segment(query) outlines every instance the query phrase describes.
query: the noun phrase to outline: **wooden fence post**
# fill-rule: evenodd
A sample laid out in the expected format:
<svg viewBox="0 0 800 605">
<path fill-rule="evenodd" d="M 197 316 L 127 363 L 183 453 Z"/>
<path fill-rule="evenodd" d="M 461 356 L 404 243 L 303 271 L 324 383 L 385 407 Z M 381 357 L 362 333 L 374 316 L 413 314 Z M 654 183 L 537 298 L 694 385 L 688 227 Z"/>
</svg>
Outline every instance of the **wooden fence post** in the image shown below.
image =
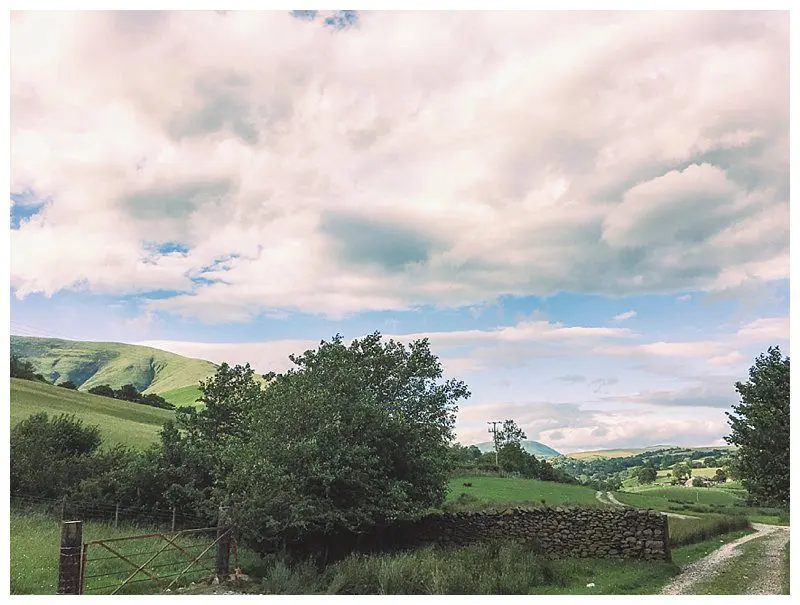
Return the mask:
<svg viewBox="0 0 800 605">
<path fill-rule="evenodd" d="M 59 565 L 58 594 L 80 594 L 82 549 L 82 521 L 64 521 L 62 525 Z"/>
<path fill-rule="evenodd" d="M 176 507 L 173 506 L 172 510 L 172 514 L 171 531 L 173 532 L 175 531 L 176 519 Z"/>
<path fill-rule="evenodd" d="M 229 578 L 230 572 L 229 561 L 231 538 L 231 525 L 227 507 L 220 506 L 219 510 L 217 536 L 218 540 L 216 547 L 216 563 L 215 567 L 216 575 L 216 582 L 222 582 Z"/>
<path fill-rule="evenodd" d="M 119 518 L 119 503 L 117 503 L 115 509 L 115 513 L 114 526 L 115 530 L 118 526 Z"/>
</svg>

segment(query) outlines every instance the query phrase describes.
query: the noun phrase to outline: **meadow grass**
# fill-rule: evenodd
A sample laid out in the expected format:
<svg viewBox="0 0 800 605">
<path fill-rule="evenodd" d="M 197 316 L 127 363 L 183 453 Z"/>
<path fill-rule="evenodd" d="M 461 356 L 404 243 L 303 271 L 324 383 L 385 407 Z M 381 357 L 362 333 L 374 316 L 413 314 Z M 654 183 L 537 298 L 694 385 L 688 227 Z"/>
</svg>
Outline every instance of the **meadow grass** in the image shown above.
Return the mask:
<svg viewBox="0 0 800 605">
<path fill-rule="evenodd" d="M 10 536 L 11 594 L 56 594 L 57 587 L 61 521 L 45 513 L 29 511 L 21 512 L 12 510 L 10 514 Z M 103 588 L 127 577 L 134 569 L 98 545 L 89 546 L 86 587 L 86 594 L 109 594 L 114 588 Z M 109 539 L 165 531 L 154 527 L 121 524 L 116 529 L 109 522 L 83 521 L 83 540 Z M 144 563 L 166 543 L 156 537 L 136 540 L 111 543 L 112 547 L 138 564 Z M 169 549 L 158 556 L 148 568 L 158 566 L 157 573 L 164 576 L 177 573 L 186 567 L 186 556 Z M 187 575 L 179 580 L 179 586 L 213 575 L 208 569 L 214 565 L 215 551 L 213 547 Z M 195 557 L 213 541 L 213 531 L 211 536 L 182 536 L 177 543 Z M 122 594 L 151 594 L 160 592 L 156 584 L 150 581 L 132 583 L 123 589 Z M 239 549 L 240 565 L 245 569 L 256 565 L 257 556 L 247 549 Z M 88 577 L 102 574 L 113 574 L 95 578 Z M 145 579 L 144 574 L 133 579 Z"/>
<path fill-rule="evenodd" d="M 167 420 L 174 419 L 175 415 L 173 411 L 160 409 L 149 406 L 88 394 L 41 383 L 12 378 L 11 383 L 10 401 L 11 421 L 12 426 L 31 415 L 40 412 L 45 412 L 50 415 L 73 414 L 87 425 L 99 425 L 104 445 L 111 446 L 118 444 L 136 448 L 144 448 L 156 441 L 162 426 Z"/>
<path fill-rule="evenodd" d="M 498 503 L 535 503 L 539 505 L 557 506 L 562 505 L 586 505 L 595 506 L 600 505 L 595 496 L 595 491 L 583 486 L 536 480 L 532 479 L 477 476 L 464 476 L 451 479 L 448 483 L 446 502 L 455 502 L 461 494 L 466 494 L 480 501 Z M 466 487 L 463 483 L 471 483 L 473 487 Z"/>
<path fill-rule="evenodd" d="M 203 395 L 198 385 L 192 385 L 170 390 L 159 393 L 160 396 L 177 407 L 187 406 L 192 407 L 203 406 L 204 404 L 197 401 Z"/>
</svg>

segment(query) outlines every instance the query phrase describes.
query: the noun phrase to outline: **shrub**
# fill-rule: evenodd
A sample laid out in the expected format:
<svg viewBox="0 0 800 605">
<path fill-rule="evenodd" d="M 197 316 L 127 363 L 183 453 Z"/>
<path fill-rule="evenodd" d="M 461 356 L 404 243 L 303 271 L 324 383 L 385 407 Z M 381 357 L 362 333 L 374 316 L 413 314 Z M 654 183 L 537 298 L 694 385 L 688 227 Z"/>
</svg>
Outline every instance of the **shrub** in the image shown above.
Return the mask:
<svg viewBox="0 0 800 605">
<path fill-rule="evenodd" d="M 98 385 L 100 386 L 93 387 L 88 390 L 88 393 L 100 396 L 114 398 L 114 390 L 108 385 Z"/>
<path fill-rule="evenodd" d="M 102 443 L 98 426 L 84 426 L 81 420 L 64 414 L 51 418 L 43 412 L 28 417 L 13 427 L 10 434 L 10 485 L 12 494 L 17 494 L 48 498 L 61 497 L 77 482 L 90 475 L 92 468 L 92 455 Z"/>
</svg>

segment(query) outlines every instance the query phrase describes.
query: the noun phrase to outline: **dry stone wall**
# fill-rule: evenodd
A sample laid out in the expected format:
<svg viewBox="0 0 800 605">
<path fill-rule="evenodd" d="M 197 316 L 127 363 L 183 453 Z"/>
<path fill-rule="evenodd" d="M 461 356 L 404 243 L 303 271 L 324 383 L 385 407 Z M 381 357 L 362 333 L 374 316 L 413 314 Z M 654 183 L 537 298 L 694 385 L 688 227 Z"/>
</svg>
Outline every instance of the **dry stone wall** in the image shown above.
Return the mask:
<svg viewBox="0 0 800 605">
<path fill-rule="evenodd" d="M 608 509 L 572 507 L 543 508 L 509 508 L 502 511 L 483 512 L 469 511 L 428 515 L 415 521 L 401 521 L 385 526 L 328 535 L 305 536 L 302 540 L 286 544 L 287 549 L 295 555 L 321 557 L 329 561 L 339 559 L 351 553 L 383 552 L 414 548 L 430 544 L 446 546 L 462 546 L 492 540 L 509 540 L 531 545 L 548 557 L 634 558 L 652 560 L 668 560 L 670 556 L 667 517 L 655 511 L 629 508 Z"/>
<path fill-rule="evenodd" d="M 417 543 L 437 543 L 451 545 L 465 545 L 493 538 L 534 544 L 545 554 L 557 557 L 611 557 L 653 559 L 669 559 L 667 517 L 654 511 L 634 509 L 550 508 L 530 509 L 512 508 L 501 512 L 463 512 L 429 517 L 418 522 Z"/>
</svg>

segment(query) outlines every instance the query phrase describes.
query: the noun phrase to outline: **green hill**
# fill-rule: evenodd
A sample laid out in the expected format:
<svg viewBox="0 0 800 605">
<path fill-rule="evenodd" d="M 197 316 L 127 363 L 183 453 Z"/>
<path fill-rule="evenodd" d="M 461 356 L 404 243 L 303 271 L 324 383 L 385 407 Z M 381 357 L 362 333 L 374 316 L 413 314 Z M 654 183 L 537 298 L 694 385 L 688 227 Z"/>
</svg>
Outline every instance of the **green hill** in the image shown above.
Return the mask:
<svg viewBox="0 0 800 605">
<path fill-rule="evenodd" d="M 148 347 L 119 343 L 85 342 L 46 338 L 11 336 L 11 354 L 31 362 L 37 372 L 54 382 L 71 381 L 84 391 L 96 386 L 107 384 L 116 389 L 126 384 L 132 383 L 140 392 L 161 394 L 186 387 L 196 387 L 198 382 L 214 374 L 217 366 L 209 361 L 194 359 Z"/>
<path fill-rule="evenodd" d="M 701 451 L 710 450 L 731 450 L 736 449 L 735 446 L 719 446 L 689 447 L 669 445 L 657 445 L 644 448 L 629 448 L 598 450 L 579 452 L 575 452 L 567 454 L 568 458 L 579 459 L 619 458 L 635 456 L 647 452 L 652 452 L 660 450 L 680 450 L 689 453 L 699 450 Z"/>
<path fill-rule="evenodd" d="M 58 415 L 62 413 L 73 414 L 89 425 L 99 425 L 104 445 L 111 446 L 118 444 L 139 448 L 144 448 L 158 439 L 158 434 L 164 422 L 175 417 L 174 412 L 134 403 L 89 394 L 57 387 L 39 382 L 10 378 L 10 416 L 11 427 L 34 413 L 45 412 L 49 415 Z"/>
<path fill-rule="evenodd" d="M 539 442 L 530 440 L 521 441 L 522 448 L 529 453 L 534 455 L 538 458 L 548 458 L 562 455 L 559 452 Z M 485 453 L 494 450 L 494 442 L 481 442 L 483 443 L 473 444 Z"/>
</svg>

